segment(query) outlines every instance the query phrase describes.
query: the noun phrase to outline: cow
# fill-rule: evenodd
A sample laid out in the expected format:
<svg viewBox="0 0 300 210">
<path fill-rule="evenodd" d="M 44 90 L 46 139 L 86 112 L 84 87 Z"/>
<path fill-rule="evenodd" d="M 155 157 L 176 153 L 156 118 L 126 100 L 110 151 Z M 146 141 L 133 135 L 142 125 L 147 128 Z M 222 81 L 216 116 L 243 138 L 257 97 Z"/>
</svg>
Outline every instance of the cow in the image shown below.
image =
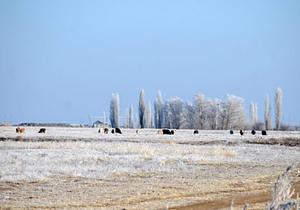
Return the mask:
<svg viewBox="0 0 300 210">
<path fill-rule="evenodd" d="M 104 128 L 104 133 L 107 134 L 108 134 L 109 130 L 108 128 Z"/>
<path fill-rule="evenodd" d="M 240 130 L 240 135 L 243 136 L 244 135 L 244 131 L 242 130 Z"/>
<path fill-rule="evenodd" d="M 255 135 L 256 133 L 255 129 L 254 131 L 253 129 L 251 132 L 252 135 Z"/>
<path fill-rule="evenodd" d="M 23 128 L 17 127 L 16 129 L 16 133 L 24 133 L 25 132 L 25 128 Z"/>
<path fill-rule="evenodd" d="M 233 135 L 234 134 L 233 130 L 230 130 L 230 134 Z"/>
<path fill-rule="evenodd" d="M 193 134 L 199 134 L 199 131 L 198 130 L 194 130 Z"/>
<path fill-rule="evenodd" d="M 261 131 L 262 135 L 267 135 L 267 131 L 265 130 L 263 130 Z"/>
<path fill-rule="evenodd" d="M 46 133 L 46 128 L 40 128 L 39 132 L 37 133 Z"/>
<path fill-rule="evenodd" d="M 122 134 L 122 132 L 120 128 L 115 128 L 115 133 Z"/>
<path fill-rule="evenodd" d="M 174 135 L 174 130 L 164 129 L 162 131 L 163 135 Z"/>
<path fill-rule="evenodd" d="M 115 129 L 112 129 L 111 132 L 113 135 L 115 133 Z"/>
</svg>

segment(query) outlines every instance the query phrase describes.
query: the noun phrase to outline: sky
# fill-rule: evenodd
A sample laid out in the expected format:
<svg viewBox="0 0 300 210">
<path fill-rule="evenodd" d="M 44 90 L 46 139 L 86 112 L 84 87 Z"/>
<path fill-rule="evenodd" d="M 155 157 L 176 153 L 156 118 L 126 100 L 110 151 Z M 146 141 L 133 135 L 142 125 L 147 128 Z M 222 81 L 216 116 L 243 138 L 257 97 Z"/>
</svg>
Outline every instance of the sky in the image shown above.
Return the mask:
<svg viewBox="0 0 300 210">
<path fill-rule="evenodd" d="M 283 122 L 300 126 L 300 0 L 253 0 L 249 1 L 229 0 L 153 0 L 149 1 L 129 0 L 80 0 L 0 0 L 0 122 L 18 123 L 23 122 L 48 122 L 89 123 L 89 115 L 93 116 L 108 115 L 112 93 L 120 93 L 121 116 L 125 116 L 125 110 L 130 106 L 137 107 L 140 89 L 145 89 L 146 101 L 153 102 L 159 89 L 165 99 L 176 96 L 186 101 L 192 101 L 195 94 L 202 92 L 209 98 L 224 98 L 229 93 L 245 98 L 245 108 L 248 112 L 250 102 L 258 102 L 259 120 L 263 120 L 264 99 L 266 94 L 270 95 L 272 108 L 274 112 L 274 97 L 276 88 L 281 87 L 283 91 Z"/>
</svg>

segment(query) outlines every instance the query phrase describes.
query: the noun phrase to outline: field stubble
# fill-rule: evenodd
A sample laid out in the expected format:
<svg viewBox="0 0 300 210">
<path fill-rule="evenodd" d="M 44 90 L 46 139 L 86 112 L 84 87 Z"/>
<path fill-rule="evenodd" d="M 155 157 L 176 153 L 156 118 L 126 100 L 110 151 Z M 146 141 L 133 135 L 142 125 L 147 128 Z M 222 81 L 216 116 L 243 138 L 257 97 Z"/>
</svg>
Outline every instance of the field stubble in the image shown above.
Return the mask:
<svg viewBox="0 0 300 210">
<path fill-rule="evenodd" d="M 0 127 L 0 138 L 5 141 L 0 141 L 0 208 L 69 208 L 112 209 L 216 209 L 229 208 L 232 199 L 236 206 L 241 206 L 247 203 L 251 204 L 250 209 L 262 209 L 270 198 L 270 191 L 277 177 L 290 164 L 298 164 L 300 157 L 300 146 L 293 146 L 273 145 L 274 138 L 282 142 L 285 137 L 297 142 L 300 138 L 299 132 L 272 132 L 266 137 L 246 135 L 241 137 L 237 134 L 229 135 L 227 131 L 201 131 L 199 135 L 193 135 L 191 130 L 178 130 L 174 136 L 164 136 L 157 134 L 156 130 L 143 130 L 136 134 L 134 130 L 123 130 L 124 135 L 98 134 L 96 129 L 86 128 L 47 128 L 46 134 L 37 134 L 38 128 L 28 127 L 25 133 L 19 136 L 14 133 L 14 127 Z M 299 176 L 294 173 L 294 185 L 299 192 Z"/>
</svg>

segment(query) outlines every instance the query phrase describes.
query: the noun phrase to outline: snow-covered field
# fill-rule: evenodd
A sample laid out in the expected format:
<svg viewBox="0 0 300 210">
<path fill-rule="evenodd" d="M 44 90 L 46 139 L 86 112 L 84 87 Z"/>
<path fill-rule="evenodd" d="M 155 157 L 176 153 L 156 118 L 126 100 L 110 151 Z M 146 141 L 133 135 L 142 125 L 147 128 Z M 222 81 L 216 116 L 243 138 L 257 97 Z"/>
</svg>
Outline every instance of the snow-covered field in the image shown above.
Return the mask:
<svg viewBox="0 0 300 210">
<path fill-rule="evenodd" d="M 300 163 L 300 146 L 292 147 L 276 145 L 262 145 L 245 143 L 250 140 L 289 138 L 300 139 L 300 132 L 269 132 L 267 136 L 262 137 L 259 133 L 254 137 L 248 132 L 242 138 L 236 130 L 234 135 L 230 135 L 228 131 L 200 131 L 200 135 L 193 135 L 193 130 L 177 130 L 174 136 L 163 136 L 154 129 L 139 130 L 137 135 L 136 130 L 124 129 L 122 135 L 98 133 L 96 128 L 57 128 L 49 127 L 45 134 L 38 134 L 39 127 L 26 127 L 26 133 L 17 135 L 14 127 L 0 127 L 0 136 L 4 141 L 0 141 L 0 207 L 56 207 L 61 208 L 82 206 L 91 208 L 118 209 L 122 207 L 132 209 L 156 209 L 194 203 L 215 198 L 227 195 L 242 191 L 264 189 L 270 186 L 276 176 L 284 170 L 288 165 Z M 10 187 L 15 183 L 21 183 L 19 187 Z M 30 200 L 25 196 L 31 194 Z M 49 191 L 53 192 L 48 199 Z M 92 186 L 85 186 L 87 182 Z M 82 187 L 77 190 L 77 185 Z"/>
</svg>

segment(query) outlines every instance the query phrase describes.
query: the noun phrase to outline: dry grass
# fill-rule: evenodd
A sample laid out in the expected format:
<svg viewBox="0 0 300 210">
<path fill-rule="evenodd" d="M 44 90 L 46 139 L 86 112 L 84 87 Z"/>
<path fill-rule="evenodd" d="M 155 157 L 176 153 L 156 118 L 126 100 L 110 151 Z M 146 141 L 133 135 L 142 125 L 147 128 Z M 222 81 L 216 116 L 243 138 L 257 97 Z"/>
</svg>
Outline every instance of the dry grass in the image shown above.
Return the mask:
<svg viewBox="0 0 300 210">
<path fill-rule="evenodd" d="M 289 166 L 283 174 L 278 177 L 276 182 L 273 188 L 272 196 L 272 200 L 267 207 L 267 210 L 291 210 L 296 208 L 297 201 L 294 199 L 292 199 L 293 193 L 294 195 L 294 190 L 292 190 L 291 175 L 290 175 L 294 167 L 290 166 Z"/>
<path fill-rule="evenodd" d="M 214 149 L 212 153 L 212 155 L 217 156 L 222 156 L 231 158 L 237 156 L 237 153 L 234 151 L 227 148 L 222 147 L 218 147 Z"/>
</svg>

